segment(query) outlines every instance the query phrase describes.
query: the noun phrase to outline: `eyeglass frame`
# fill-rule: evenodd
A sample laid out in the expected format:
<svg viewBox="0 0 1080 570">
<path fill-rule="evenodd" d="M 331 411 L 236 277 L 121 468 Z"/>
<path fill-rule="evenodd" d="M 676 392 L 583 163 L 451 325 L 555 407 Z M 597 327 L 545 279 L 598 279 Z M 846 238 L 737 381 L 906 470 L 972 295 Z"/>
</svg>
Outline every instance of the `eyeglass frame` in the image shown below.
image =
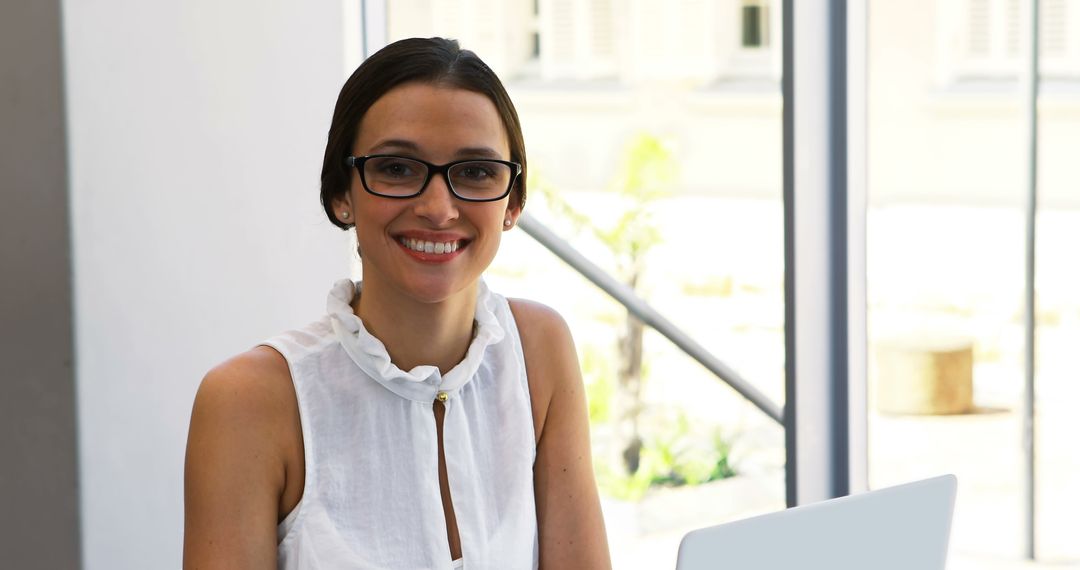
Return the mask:
<svg viewBox="0 0 1080 570">
<path fill-rule="evenodd" d="M 516 162 L 497 159 L 483 158 L 464 159 L 438 165 L 413 157 L 390 154 L 374 154 L 357 157 L 351 155 L 345 158 L 345 164 L 356 169 L 360 177 L 362 187 L 369 193 L 376 196 L 393 199 L 405 199 L 417 197 L 425 191 L 433 177 L 437 174 L 441 174 L 446 182 L 451 194 L 456 198 L 463 201 L 481 203 L 501 200 L 510 194 L 522 172 L 522 165 Z M 364 172 L 364 164 L 370 159 L 377 158 L 398 158 L 423 164 L 427 169 L 427 176 L 417 193 L 402 196 L 382 194 L 374 191 L 368 186 Z M 449 169 L 462 163 L 491 162 L 502 164 L 511 167 L 511 176 L 506 191 L 497 197 L 484 199 L 466 198 L 457 193 L 449 176 Z"/>
</svg>

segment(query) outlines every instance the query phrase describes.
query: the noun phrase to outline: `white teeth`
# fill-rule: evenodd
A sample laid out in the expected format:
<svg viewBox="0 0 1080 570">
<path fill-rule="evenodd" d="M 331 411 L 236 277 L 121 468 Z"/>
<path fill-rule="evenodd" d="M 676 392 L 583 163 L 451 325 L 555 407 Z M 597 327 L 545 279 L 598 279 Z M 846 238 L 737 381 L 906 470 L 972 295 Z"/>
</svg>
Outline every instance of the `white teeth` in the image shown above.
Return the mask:
<svg viewBox="0 0 1080 570">
<path fill-rule="evenodd" d="M 457 241 L 447 242 L 433 242 L 401 237 L 400 243 L 413 251 L 430 254 L 447 254 L 452 253 L 458 250 L 460 246 Z"/>
</svg>

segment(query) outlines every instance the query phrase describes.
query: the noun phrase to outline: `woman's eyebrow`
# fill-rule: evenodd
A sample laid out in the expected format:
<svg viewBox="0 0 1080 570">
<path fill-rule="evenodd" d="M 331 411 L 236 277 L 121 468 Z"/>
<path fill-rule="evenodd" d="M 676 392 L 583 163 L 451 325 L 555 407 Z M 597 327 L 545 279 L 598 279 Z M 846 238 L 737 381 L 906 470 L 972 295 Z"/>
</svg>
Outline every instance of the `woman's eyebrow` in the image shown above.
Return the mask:
<svg viewBox="0 0 1080 570">
<path fill-rule="evenodd" d="M 381 141 L 369 149 L 368 154 L 372 154 L 389 151 L 407 151 L 418 155 L 423 153 L 421 147 L 415 142 L 403 139 L 389 139 Z M 483 158 L 502 159 L 502 154 L 490 147 L 484 146 L 477 146 L 475 147 L 467 147 L 459 149 L 455 152 L 455 156 L 461 158 Z"/>
<path fill-rule="evenodd" d="M 372 147 L 369 152 L 373 153 L 379 151 L 390 149 L 402 149 L 418 153 L 420 149 L 419 145 L 411 141 L 400 139 L 387 139 L 380 142 Z"/>
<path fill-rule="evenodd" d="M 467 148 L 459 149 L 456 154 L 457 156 L 464 157 L 481 157 L 497 159 L 502 159 L 501 153 L 489 147 L 469 147 Z"/>
</svg>

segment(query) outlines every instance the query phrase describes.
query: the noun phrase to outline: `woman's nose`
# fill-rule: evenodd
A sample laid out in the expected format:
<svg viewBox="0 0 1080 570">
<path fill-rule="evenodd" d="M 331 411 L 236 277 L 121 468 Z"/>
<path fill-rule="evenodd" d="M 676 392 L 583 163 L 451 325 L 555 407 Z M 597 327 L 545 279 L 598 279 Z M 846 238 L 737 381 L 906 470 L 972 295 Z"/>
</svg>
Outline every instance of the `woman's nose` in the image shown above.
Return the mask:
<svg viewBox="0 0 1080 570">
<path fill-rule="evenodd" d="M 416 215 L 429 221 L 433 226 L 440 227 L 445 225 L 458 217 L 458 208 L 457 199 L 453 196 L 446 179 L 444 175 L 440 173 L 433 176 L 424 190 L 415 200 L 414 210 Z"/>
</svg>

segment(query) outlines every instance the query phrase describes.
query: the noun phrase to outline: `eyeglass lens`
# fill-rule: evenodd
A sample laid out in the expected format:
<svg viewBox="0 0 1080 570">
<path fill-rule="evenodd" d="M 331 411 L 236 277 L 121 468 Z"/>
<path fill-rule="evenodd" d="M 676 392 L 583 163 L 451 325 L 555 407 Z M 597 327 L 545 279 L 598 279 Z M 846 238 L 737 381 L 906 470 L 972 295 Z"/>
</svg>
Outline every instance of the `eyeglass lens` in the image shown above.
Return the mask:
<svg viewBox="0 0 1080 570">
<path fill-rule="evenodd" d="M 370 157 L 364 164 L 365 181 L 369 190 L 380 195 L 401 197 L 419 194 L 428 178 L 429 167 L 421 162 L 401 157 Z M 477 200 L 492 199 L 504 195 L 509 187 L 512 171 L 509 165 L 492 161 L 479 160 L 454 164 L 448 171 L 448 181 L 454 193 L 463 198 Z"/>
</svg>

